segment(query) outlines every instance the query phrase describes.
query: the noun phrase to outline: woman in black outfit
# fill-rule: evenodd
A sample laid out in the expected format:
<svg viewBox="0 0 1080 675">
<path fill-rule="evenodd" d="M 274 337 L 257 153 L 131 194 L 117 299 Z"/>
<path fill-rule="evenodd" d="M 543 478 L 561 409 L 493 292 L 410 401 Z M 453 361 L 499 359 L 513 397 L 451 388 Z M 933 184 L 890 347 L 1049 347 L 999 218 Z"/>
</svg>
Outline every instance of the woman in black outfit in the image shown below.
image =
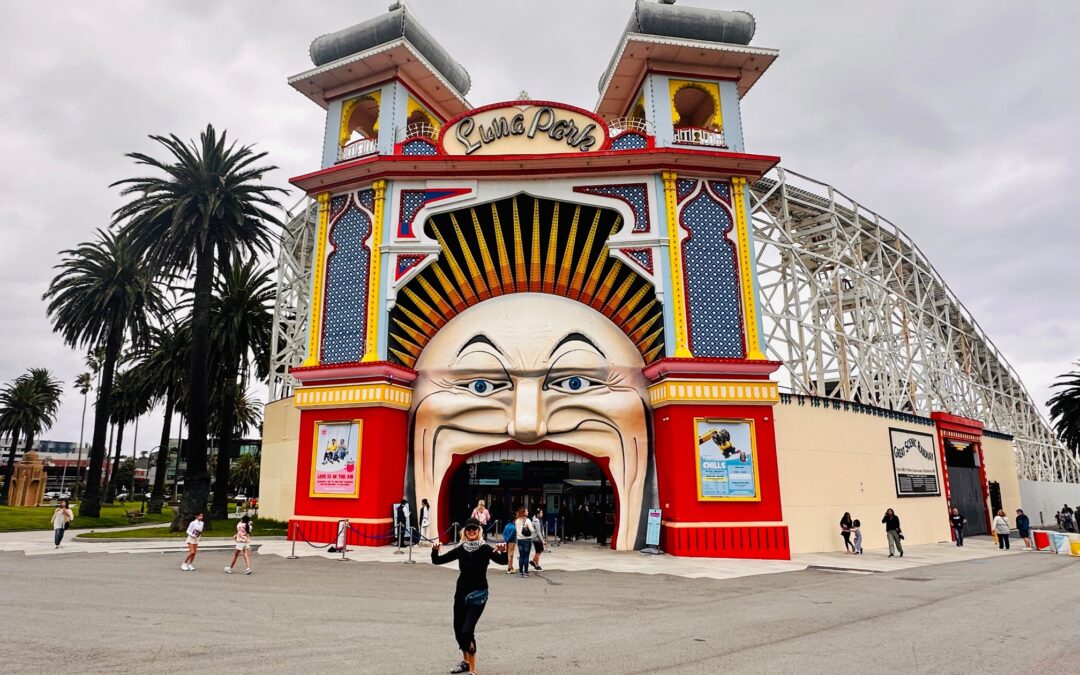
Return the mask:
<svg viewBox="0 0 1080 675">
<path fill-rule="evenodd" d="M 485 608 L 488 597 L 487 569 L 490 561 L 505 565 L 509 563 L 504 544 L 499 544 L 493 548 L 482 540 L 480 521 L 471 517 L 465 524 L 463 542 L 443 555 L 439 554 L 441 545 L 438 541 L 433 544 L 431 556 L 433 564 L 441 565 L 454 560 L 458 561 L 460 573 L 457 581 L 454 602 L 454 627 L 455 637 L 462 652 L 462 662 L 450 673 L 475 673 L 475 657 L 476 647 L 474 631 L 477 623 Z"/>
<path fill-rule="evenodd" d="M 840 521 L 841 532 L 845 545 L 845 552 L 855 552 L 855 548 L 851 541 L 851 530 L 853 526 L 853 522 L 849 512 L 845 512 Z"/>
</svg>

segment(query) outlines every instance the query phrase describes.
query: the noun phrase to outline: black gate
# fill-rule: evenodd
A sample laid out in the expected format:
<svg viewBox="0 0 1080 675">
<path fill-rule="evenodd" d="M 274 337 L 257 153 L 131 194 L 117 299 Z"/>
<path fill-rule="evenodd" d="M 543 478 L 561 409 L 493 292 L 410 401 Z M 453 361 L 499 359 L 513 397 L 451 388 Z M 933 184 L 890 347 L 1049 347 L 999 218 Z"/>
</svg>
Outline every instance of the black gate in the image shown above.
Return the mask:
<svg viewBox="0 0 1080 675">
<path fill-rule="evenodd" d="M 986 508 L 982 493 L 980 477 L 978 468 L 968 468 L 952 466 L 948 466 L 948 472 L 952 506 L 958 508 L 961 514 L 965 516 L 967 523 L 964 529 L 965 536 L 989 534 L 986 518 Z"/>
</svg>

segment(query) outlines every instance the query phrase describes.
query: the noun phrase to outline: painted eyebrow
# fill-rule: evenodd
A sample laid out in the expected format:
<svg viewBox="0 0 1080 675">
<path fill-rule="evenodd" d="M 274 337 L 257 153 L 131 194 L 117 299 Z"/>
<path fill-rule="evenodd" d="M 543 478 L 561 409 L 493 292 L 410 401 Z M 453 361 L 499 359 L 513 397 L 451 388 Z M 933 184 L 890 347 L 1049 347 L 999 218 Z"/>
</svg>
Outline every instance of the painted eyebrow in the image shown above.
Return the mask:
<svg viewBox="0 0 1080 675">
<path fill-rule="evenodd" d="M 602 350 L 590 339 L 586 336 L 580 333 L 572 332 L 560 340 L 551 351 L 548 358 L 550 359 L 558 349 L 569 342 L 576 341 L 584 342 L 590 346 L 602 356 L 606 358 L 606 356 Z"/>
<path fill-rule="evenodd" d="M 474 344 L 485 344 L 493 348 L 501 355 L 505 356 L 505 353 L 497 346 L 484 334 L 480 333 L 469 339 L 459 350 L 456 356 L 460 356 L 465 349 Z"/>
</svg>

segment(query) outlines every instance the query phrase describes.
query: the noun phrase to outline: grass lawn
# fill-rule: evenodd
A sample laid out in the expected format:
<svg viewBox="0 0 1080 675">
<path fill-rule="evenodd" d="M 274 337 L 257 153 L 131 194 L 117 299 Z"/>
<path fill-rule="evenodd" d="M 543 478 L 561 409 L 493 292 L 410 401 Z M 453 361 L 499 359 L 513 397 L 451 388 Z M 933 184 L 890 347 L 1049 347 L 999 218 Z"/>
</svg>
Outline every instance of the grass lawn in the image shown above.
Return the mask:
<svg viewBox="0 0 1080 675">
<path fill-rule="evenodd" d="M 157 528 L 146 528 L 130 531 L 108 531 L 83 534 L 80 538 L 108 539 L 113 538 L 185 538 L 185 532 L 170 532 L 168 526 Z M 252 536 L 286 536 L 287 526 L 284 522 L 266 519 L 253 519 L 253 525 Z M 214 530 L 205 530 L 201 538 L 205 539 L 232 538 L 238 520 L 231 519 L 227 522 L 214 521 Z"/>
<path fill-rule="evenodd" d="M 51 520 L 55 505 L 34 507 L 20 507 L 0 506 L 0 532 L 8 532 L 42 530 L 52 530 Z M 69 527 L 78 529 L 93 528 L 109 528 L 130 525 L 125 514 L 129 510 L 139 511 L 139 503 L 125 505 L 102 505 L 100 518 L 79 517 L 78 503 L 72 502 L 71 507 L 76 516 Z M 170 523 L 174 513 L 166 506 L 161 514 L 146 514 L 144 523 Z"/>
</svg>

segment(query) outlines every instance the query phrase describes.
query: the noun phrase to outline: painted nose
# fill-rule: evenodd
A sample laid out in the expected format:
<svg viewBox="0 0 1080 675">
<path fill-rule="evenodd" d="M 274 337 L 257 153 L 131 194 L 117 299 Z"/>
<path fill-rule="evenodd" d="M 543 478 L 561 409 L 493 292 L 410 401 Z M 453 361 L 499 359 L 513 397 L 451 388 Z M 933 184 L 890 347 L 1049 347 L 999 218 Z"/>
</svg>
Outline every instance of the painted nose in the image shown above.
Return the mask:
<svg viewBox="0 0 1080 675">
<path fill-rule="evenodd" d="M 547 429 L 542 408 L 541 390 L 542 386 L 540 379 L 523 379 L 516 384 L 515 389 L 513 415 L 507 426 L 507 432 L 510 437 L 525 444 L 532 444 L 537 442 L 546 435 Z"/>
</svg>

